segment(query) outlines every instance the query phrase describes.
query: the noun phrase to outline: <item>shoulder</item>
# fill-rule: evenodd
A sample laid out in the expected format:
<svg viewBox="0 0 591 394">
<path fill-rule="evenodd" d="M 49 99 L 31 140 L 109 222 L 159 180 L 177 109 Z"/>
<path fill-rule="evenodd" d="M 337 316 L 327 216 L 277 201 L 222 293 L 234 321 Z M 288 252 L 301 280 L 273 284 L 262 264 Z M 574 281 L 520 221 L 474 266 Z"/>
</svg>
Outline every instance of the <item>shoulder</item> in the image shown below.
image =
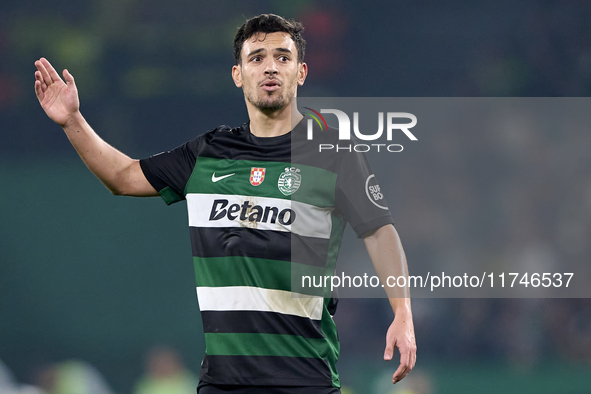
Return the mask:
<svg viewBox="0 0 591 394">
<path fill-rule="evenodd" d="M 245 125 L 237 127 L 231 127 L 227 125 L 221 125 L 213 129 L 207 131 L 186 142 L 184 145 L 191 151 L 199 151 L 205 146 L 209 145 L 222 144 L 241 138 L 244 134 L 245 129 Z"/>
<path fill-rule="evenodd" d="M 231 127 L 227 125 L 221 125 L 213 129 L 208 131 L 197 138 L 203 138 L 208 141 L 216 139 L 237 138 L 243 136 L 246 130 L 246 123 L 238 127 Z"/>
<path fill-rule="evenodd" d="M 292 161 L 307 165 L 324 169 L 334 173 L 339 173 L 343 161 L 348 159 L 351 154 L 343 142 L 339 140 L 339 130 L 330 126 L 321 128 L 316 123 L 308 122 L 309 119 L 305 117 L 302 124 L 294 134 L 292 141 Z"/>
</svg>

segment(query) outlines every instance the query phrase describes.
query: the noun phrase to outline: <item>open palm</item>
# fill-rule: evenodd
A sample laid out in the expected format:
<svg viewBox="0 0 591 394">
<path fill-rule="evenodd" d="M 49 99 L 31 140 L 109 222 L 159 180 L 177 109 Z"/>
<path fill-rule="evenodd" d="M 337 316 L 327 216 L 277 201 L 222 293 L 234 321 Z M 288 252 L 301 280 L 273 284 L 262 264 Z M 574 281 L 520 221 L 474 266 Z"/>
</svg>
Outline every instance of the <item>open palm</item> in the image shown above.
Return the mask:
<svg viewBox="0 0 591 394">
<path fill-rule="evenodd" d="M 38 99 L 42 107 L 50 119 L 63 126 L 79 111 L 79 101 L 77 89 L 72 75 L 66 70 L 63 71 L 65 82 L 60 77 L 54 68 L 44 57 L 35 62 L 37 69 L 35 73 L 35 91 Z"/>
</svg>

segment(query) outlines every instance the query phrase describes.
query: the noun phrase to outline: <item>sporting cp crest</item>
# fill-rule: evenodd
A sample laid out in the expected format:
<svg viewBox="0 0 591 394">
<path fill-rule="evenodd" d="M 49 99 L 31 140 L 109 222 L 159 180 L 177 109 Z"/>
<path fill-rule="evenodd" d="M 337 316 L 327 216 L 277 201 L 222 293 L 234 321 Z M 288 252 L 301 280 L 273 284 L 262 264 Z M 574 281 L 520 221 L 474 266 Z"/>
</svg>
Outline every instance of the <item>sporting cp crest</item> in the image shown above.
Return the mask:
<svg viewBox="0 0 591 394">
<path fill-rule="evenodd" d="M 266 169 L 264 168 L 260 168 L 252 167 L 251 169 L 250 178 L 250 182 L 253 186 L 257 186 L 261 184 L 264 181 Z"/>
<path fill-rule="evenodd" d="M 299 189 L 301 182 L 301 175 L 299 174 L 300 170 L 294 167 L 289 168 L 285 168 L 285 171 L 280 174 L 278 182 L 278 187 L 281 192 L 285 195 L 290 195 L 294 193 Z"/>
</svg>

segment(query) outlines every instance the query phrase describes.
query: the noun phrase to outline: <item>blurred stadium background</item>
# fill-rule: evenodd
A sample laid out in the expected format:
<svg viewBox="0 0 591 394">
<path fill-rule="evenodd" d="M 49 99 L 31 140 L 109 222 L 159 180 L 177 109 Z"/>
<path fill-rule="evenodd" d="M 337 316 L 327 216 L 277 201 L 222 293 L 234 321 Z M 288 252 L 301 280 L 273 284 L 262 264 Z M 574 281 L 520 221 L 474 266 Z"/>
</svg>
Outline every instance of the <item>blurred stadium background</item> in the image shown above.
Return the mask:
<svg viewBox="0 0 591 394">
<path fill-rule="evenodd" d="M 168 208 L 158 199 L 113 198 L 83 165 L 59 128 L 46 118 L 33 94 L 34 61 L 44 55 L 59 69 L 68 68 L 77 79 L 84 115 L 103 138 L 132 157 L 143 157 L 170 148 L 220 124 L 239 125 L 247 119 L 242 94 L 230 80 L 232 35 L 244 19 L 266 11 L 301 20 L 306 28 L 310 74 L 300 96 L 588 96 L 591 92 L 591 3 L 584 1 L 475 1 L 471 2 L 407 1 L 213 1 L 57 0 L 52 2 L 3 0 L 0 10 L 0 178 L 4 192 L 0 194 L 0 361 L 0 393 L 34 392 L 33 384 L 53 394 L 117 393 L 153 393 L 137 382 L 175 374 L 184 368 L 197 374 L 204 349 L 183 203 Z M 588 262 L 591 249 L 591 143 L 589 133 L 540 133 L 533 129 L 514 134 L 492 136 L 460 135 L 452 140 L 434 136 L 440 149 L 396 157 L 400 188 L 393 188 L 388 199 L 412 269 L 413 259 L 506 262 L 537 260 Z M 402 384 L 393 387 L 388 383 L 396 365 L 381 361 L 385 331 L 392 317 L 385 299 L 343 299 L 337 313 L 342 349 L 340 369 L 346 394 L 437 393 L 544 393 L 579 394 L 591 392 L 591 302 L 586 299 L 413 299 L 418 350 L 418 366 Z M 174 394 L 171 386 L 152 384 L 163 392 Z"/>
</svg>

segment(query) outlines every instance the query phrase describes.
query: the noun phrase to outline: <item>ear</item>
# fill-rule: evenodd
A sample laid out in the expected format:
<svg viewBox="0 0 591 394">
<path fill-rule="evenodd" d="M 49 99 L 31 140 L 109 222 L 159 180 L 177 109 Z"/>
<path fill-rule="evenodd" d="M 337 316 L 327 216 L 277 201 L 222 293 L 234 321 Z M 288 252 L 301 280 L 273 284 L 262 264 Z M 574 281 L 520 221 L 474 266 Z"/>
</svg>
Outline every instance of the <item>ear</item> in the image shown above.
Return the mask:
<svg viewBox="0 0 591 394">
<path fill-rule="evenodd" d="M 232 69 L 232 77 L 236 86 L 236 87 L 241 88 L 243 84 L 242 79 L 241 70 L 241 66 L 235 65 L 234 65 Z"/>
<path fill-rule="evenodd" d="M 302 63 L 299 64 L 298 75 L 297 82 L 299 86 L 302 86 L 303 85 L 308 73 L 308 71 L 307 64 L 302 62 Z"/>
</svg>

